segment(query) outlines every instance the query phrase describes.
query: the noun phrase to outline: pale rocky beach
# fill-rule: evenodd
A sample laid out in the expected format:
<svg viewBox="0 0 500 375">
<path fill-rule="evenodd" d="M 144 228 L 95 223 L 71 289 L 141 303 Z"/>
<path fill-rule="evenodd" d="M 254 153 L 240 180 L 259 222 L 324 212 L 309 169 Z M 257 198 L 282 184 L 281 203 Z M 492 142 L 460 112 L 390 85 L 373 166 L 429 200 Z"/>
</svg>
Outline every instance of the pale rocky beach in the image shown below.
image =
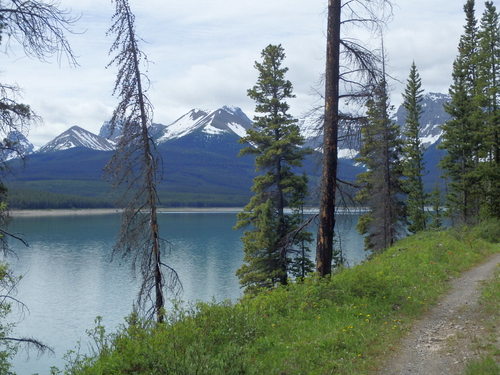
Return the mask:
<svg viewBox="0 0 500 375">
<path fill-rule="evenodd" d="M 32 217 L 55 216 L 73 216 L 96 215 L 101 215 L 121 213 L 123 209 L 115 209 L 104 208 L 100 209 L 52 209 L 30 210 L 13 210 L 8 213 L 12 217 Z M 162 208 L 158 209 L 158 213 L 235 213 L 240 212 L 243 208 L 233 207 L 181 207 L 177 208 Z"/>
</svg>

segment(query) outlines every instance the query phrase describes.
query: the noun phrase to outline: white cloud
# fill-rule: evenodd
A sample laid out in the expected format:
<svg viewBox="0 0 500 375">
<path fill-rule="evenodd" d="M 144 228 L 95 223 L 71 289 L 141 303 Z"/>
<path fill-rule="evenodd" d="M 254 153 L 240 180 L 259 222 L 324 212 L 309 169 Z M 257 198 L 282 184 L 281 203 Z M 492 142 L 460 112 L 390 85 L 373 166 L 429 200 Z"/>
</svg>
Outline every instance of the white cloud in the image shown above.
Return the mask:
<svg viewBox="0 0 500 375">
<path fill-rule="evenodd" d="M 242 107 L 251 116 L 255 104 L 246 97 L 246 90 L 255 83 L 256 77 L 253 61 L 260 59 L 260 52 L 268 43 L 282 43 L 287 55 L 285 65 L 290 68 L 288 77 L 293 83 L 297 98 L 291 101 L 291 112 L 298 117 L 318 102 L 312 88 L 316 87 L 324 67 L 325 46 L 326 0 L 186 0 L 182 1 L 148 0 L 130 0 L 131 7 L 135 11 L 138 35 L 146 41 L 140 45 L 151 60 L 148 73 L 152 83 L 149 94 L 155 108 L 155 122 L 169 123 L 193 107 L 213 107 L 229 104 Z M 44 126 L 32 130 L 30 136 L 37 145 L 45 143 L 71 125 L 77 124 L 92 131 L 97 131 L 102 122 L 109 117 L 116 100 L 111 96 L 116 68 L 104 69 L 109 60 L 108 50 L 113 38 L 105 36 L 113 10 L 112 2 L 99 0 L 63 0 L 62 5 L 82 15 L 76 30 L 87 32 L 68 36 L 81 65 L 73 69 L 64 65 L 42 63 L 23 57 L 19 51 L 4 57 L 0 79 L 4 82 L 17 82 L 24 90 L 24 101 L 30 104 L 44 119 Z M 451 79 L 451 65 L 456 54 L 456 45 L 462 30 L 463 19 L 462 2 L 454 0 L 406 0 L 396 4 L 392 21 L 385 32 L 386 46 L 389 56 L 389 72 L 401 81 L 405 82 L 411 62 L 415 60 L 419 68 L 426 91 L 446 91 Z M 393 102 L 399 101 L 402 84 L 394 83 Z M 478 5 L 478 18 L 483 9 Z M 367 33 L 357 33 L 365 38 Z"/>
</svg>

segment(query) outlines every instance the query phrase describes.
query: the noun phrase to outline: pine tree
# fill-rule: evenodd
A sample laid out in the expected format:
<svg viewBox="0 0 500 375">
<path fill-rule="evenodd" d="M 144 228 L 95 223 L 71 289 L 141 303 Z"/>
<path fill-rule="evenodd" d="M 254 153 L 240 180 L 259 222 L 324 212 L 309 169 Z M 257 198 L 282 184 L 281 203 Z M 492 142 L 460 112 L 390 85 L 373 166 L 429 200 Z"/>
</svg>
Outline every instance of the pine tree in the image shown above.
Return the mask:
<svg viewBox="0 0 500 375">
<path fill-rule="evenodd" d="M 477 82 L 477 24 L 474 11 L 474 0 L 468 0 L 464 7 L 466 18 L 466 25 L 459 44 L 459 54 L 453 65 L 453 82 L 450 90 L 451 102 L 444 109 L 451 115 L 451 120 L 442 125 L 443 135 L 441 148 L 447 149 L 447 153 L 440 163 L 445 172 L 445 177 L 449 178 L 447 202 L 448 213 L 455 222 L 469 224 L 478 221 L 479 213 L 480 179 L 477 173 L 477 169 L 479 162 L 479 149 L 482 142 L 480 133 L 481 125 L 481 110 L 476 100 L 478 87 Z"/>
<path fill-rule="evenodd" d="M 440 230 L 442 227 L 442 215 L 441 192 L 437 184 L 431 193 L 430 198 L 430 202 L 432 206 L 432 210 L 431 221 L 429 228 L 433 230 Z"/>
<path fill-rule="evenodd" d="M 312 233 L 305 230 L 300 230 L 301 226 L 305 225 L 307 221 L 304 214 L 304 199 L 307 195 L 307 177 L 305 172 L 302 177 L 305 183 L 296 185 L 296 190 L 292 196 L 292 201 L 287 205 L 293 208 L 293 216 L 288 216 L 292 228 L 297 228 L 293 233 L 294 241 L 293 239 L 294 247 L 289 249 L 289 262 L 288 273 L 296 279 L 303 280 L 307 275 L 315 270 L 315 265 L 310 258 L 310 249 L 308 245 L 313 241 Z"/>
<path fill-rule="evenodd" d="M 403 105 L 407 112 L 403 135 L 405 138 L 405 143 L 403 147 L 403 174 L 405 178 L 404 184 L 405 192 L 408 194 L 406 206 L 408 223 L 408 229 L 412 234 L 426 229 L 426 215 L 425 210 L 426 196 L 424 189 L 422 178 L 424 169 L 423 150 L 422 144 L 420 138 L 420 118 L 422 111 L 421 103 L 422 99 L 421 79 L 415 64 L 413 62 L 405 90 L 403 95 L 404 101 Z"/>
<path fill-rule="evenodd" d="M 404 214 L 404 208 L 402 200 L 402 169 L 400 161 L 401 151 L 401 142 L 399 136 L 399 127 L 389 119 L 389 111 L 390 107 L 385 79 L 383 77 L 381 82 L 374 90 L 373 96 L 367 103 L 367 123 L 362 127 L 361 134 L 362 145 L 357 161 L 361 163 L 366 167 L 366 171 L 358 175 L 358 182 L 362 187 L 355 198 L 370 211 L 360 217 L 357 227 L 359 232 L 365 236 L 365 249 L 379 252 L 392 245 L 397 238 Z"/>
<path fill-rule="evenodd" d="M 486 8 L 481 19 L 478 35 L 477 82 L 477 102 L 483 112 L 482 121 L 482 128 L 480 132 L 481 139 L 480 160 L 478 173 L 482 181 L 482 215 L 500 217 L 500 142 L 499 138 L 500 118 L 500 32 L 499 15 L 492 1 L 488 1 L 484 4 Z"/>
<path fill-rule="evenodd" d="M 248 96 L 256 101 L 254 125 L 240 141 L 252 145 L 242 150 L 241 155 L 250 154 L 256 155 L 256 169 L 262 173 L 254 179 L 253 191 L 254 195 L 239 216 L 236 228 L 251 226 L 251 230 L 245 232 L 242 239 L 244 246 L 244 263 L 237 273 L 241 283 L 249 293 L 260 288 L 268 288 L 280 284 L 286 284 L 292 255 L 307 237 L 307 234 L 298 235 L 300 213 L 307 191 L 307 180 L 305 176 L 299 176 L 293 173 L 292 168 L 301 166 L 302 160 L 308 150 L 300 147 L 304 142 L 296 122 L 288 112 L 289 108 L 286 100 L 294 97 L 291 82 L 284 78 L 288 68 L 282 66 L 285 55 L 282 45 L 268 45 L 262 52 L 262 63 L 254 62 L 259 75 L 256 85 L 248 91 Z M 289 214 L 285 214 L 285 206 L 293 211 Z"/>
</svg>

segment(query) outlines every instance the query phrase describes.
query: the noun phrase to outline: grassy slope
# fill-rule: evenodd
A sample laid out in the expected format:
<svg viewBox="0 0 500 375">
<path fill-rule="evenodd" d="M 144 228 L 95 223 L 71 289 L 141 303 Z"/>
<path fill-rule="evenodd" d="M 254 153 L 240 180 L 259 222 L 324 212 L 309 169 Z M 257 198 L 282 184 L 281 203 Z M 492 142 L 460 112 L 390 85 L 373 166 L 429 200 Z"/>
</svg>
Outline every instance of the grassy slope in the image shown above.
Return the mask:
<svg viewBox="0 0 500 375">
<path fill-rule="evenodd" d="M 192 311 L 173 311 L 170 324 L 154 329 L 145 329 L 133 324 L 112 336 L 103 336 L 99 325 L 94 332 L 97 346 L 102 349 L 97 357 L 78 358 L 66 373 L 71 374 L 331 374 L 367 374 L 377 366 L 379 360 L 396 345 L 399 338 L 409 329 L 411 322 L 423 313 L 448 287 L 447 280 L 481 261 L 489 254 L 500 251 L 498 237 L 500 223 L 481 229 L 424 233 L 402 240 L 386 252 L 359 266 L 341 271 L 328 280 L 308 279 L 303 283 L 265 292 L 254 298 L 248 298 L 237 304 L 202 304 Z M 493 238 L 497 243 L 488 242 L 478 237 Z"/>
</svg>

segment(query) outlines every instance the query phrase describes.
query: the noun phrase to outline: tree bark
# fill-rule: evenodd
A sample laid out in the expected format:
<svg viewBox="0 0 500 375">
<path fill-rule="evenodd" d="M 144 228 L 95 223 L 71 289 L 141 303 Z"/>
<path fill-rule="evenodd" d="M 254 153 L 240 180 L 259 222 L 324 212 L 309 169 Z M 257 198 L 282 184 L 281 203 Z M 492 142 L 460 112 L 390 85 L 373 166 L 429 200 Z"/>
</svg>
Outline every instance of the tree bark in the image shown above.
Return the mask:
<svg viewBox="0 0 500 375">
<path fill-rule="evenodd" d="M 144 152 L 144 159 L 146 170 L 146 186 L 148 197 L 152 249 L 151 249 L 154 266 L 155 292 L 155 311 L 158 323 L 164 322 L 164 307 L 163 284 L 163 279 L 161 271 L 161 261 L 160 244 L 159 229 L 157 217 L 157 203 L 155 181 L 155 168 L 149 140 L 147 116 L 143 94 L 142 83 L 137 52 L 137 47 L 135 41 L 135 34 L 133 30 L 132 21 L 128 13 L 127 18 L 130 36 L 134 44 L 132 52 L 134 58 L 135 78 L 137 82 L 138 97 L 140 110 L 141 124 L 141 140 L 143 144 Z"/>
<path fill-rule="evenodd" d="M 337 163 L 338 159 L 337 152 L 339 117 L 339 71 L 340 49 L 341 1 L 342 0 L 329 0 L 328 7 L 327 44 L 325 87 L 325 113 L 323 149 L 323 170 L 322 175 L 319 220 L 316 255 L 316 269 L 320 276 L 331 274 L 335 220 Z"/>
</svg>

